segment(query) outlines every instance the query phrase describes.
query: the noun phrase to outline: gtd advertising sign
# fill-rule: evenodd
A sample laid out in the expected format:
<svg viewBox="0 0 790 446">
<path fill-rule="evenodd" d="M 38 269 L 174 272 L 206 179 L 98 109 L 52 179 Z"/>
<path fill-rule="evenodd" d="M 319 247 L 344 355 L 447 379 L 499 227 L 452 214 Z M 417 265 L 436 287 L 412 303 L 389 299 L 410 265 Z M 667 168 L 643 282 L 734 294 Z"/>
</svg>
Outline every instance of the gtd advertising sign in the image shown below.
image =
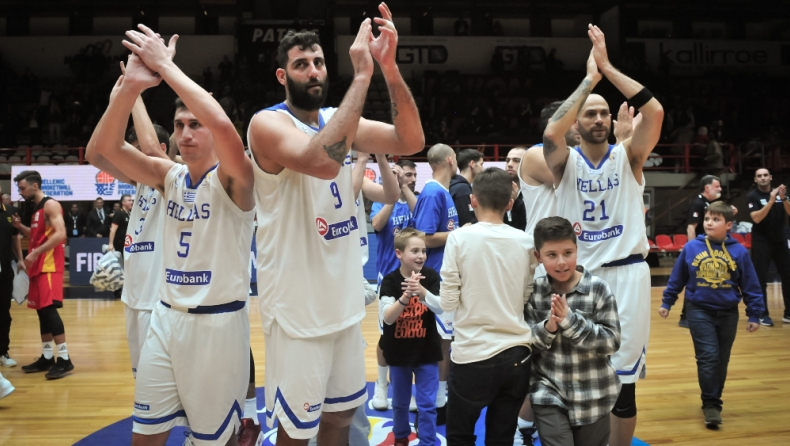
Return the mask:
<svg viewBox="0 0 790 446">
<path fill-rule="evenodd" d="M 136 190 L 134 186 L 122 182 L 111 175 L 90 165 L 50 166 L 36 166 L 14 165 L 12 169 L 11 176 L 12 178 L 24 170 L 37 170 L 42 176 L 42 189 L 45 194 L 62 201 L 91 201 L 99 197 L 109 200 L 119 200 L 122 195 L 127 194 L 134 196 Z M 11 187 L 12 201 L 22 200 L 16 187 Z"/>
<path fill-rule="evenodd" d="M 552 50 L 556 50 L 554 57 L 563 63 L 567 69 L 582 69 L 589 55 L 590 42 L 588 38 L 538 38 L 510 37 L 400 36 L 396 56 L 397 62 L 401 69 L 419 72 L 426 70 L 458 70 L 467 74 L 480 74 L 489 73 L 492 56 L 497 52 L 501 54 L 505 69 L 511 69 L 522 65 L 539 66 L 544 63 Z M 356 36 L 337 36 L 337 54 L 345 54 Z M 353 75 L 353 68 L 349 57 L 338 57 L 339 71 L 341 75 Z"/>
<path fill-rule="evenodd" d="M 790 45 L 777 42 L 750 41 L 653 39 L 627 39 L 628 44 L 640 43 L 644 45 L 644 53 L 647 62 L 654 70 L 667 63 L 671 74 L 701 74 L 710 69 L 742 70 L 764 72 L 770 74 L 785 74 L 790 73 L 790 60 L 782 61 L 782 46 L 790 47 Z"/>
</svg>

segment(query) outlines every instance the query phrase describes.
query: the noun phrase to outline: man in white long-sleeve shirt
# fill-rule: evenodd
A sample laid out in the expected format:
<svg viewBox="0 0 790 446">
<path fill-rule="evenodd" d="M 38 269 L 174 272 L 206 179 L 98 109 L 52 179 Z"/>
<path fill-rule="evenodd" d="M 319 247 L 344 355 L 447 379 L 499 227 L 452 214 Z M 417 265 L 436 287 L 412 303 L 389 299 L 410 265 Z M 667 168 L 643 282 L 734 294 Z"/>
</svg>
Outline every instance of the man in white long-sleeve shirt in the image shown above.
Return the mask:
<svg viewBox="0 0 790 446">
<path fill-rule="evenodd" d="M 475 177 L 471 199 L 478 223 L 452 232 L 448 236 L 441 273 L 440 306 L 445 311 L 455 311 L 455 338 L 452 344 L 451 368 L 454 379 L 450 382 L 447 419 L 447 444 L 470 445 L 475 443 L 474 427 L 482 409 L 487 406 L 486 429 L 486 444 L 504 444 L 513 440 L 519 410 L 527 394 L 529 378 L 527 370 L 532 334 L 524 319 L 523 311 L 532 291 L 533 273 L 537 264 L 532 237 L 503 223 L 503 215 L 513 206 L 511 178 L 500 168 L 489 168 Z"/>
</svg>

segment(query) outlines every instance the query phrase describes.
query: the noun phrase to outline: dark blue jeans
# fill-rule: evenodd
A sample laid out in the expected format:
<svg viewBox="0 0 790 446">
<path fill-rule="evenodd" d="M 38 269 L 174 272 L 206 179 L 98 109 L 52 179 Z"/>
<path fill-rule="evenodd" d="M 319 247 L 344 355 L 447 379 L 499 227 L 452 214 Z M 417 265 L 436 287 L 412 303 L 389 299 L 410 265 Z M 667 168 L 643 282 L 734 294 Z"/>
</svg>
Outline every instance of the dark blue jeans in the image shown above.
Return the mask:
<svg viewBox="0 0 790 446">
<path fill-rule="evenodd" d="M 703 407 L 712 406 L 721 410 L 723 404 L 721 397 L 726 379 L 731 350 L 736 336 L 739 314 L 737 306 L 727 310 L 713 311 L 707 310 L 688 301 L 687 308 L 687 318 L 692 339 L 694 345 Z"/>
<path fill-rule="evenodd" d="M 411 397 L 412 377 L 414 375 L 419 426 L 418 438 L 420 446 L 433 446 L 438 445 L 436 433 L 436 412 L 435 401 L 438 388 L 438 363 L 431 363 L 413 367 L 406 367 L 390 366 L 390 379 L 392 387 L 393 427 L 393 433 L 396 439 L 407 438 L 411 435 L 411 428 L 409 424 L 409 406 Z"/>
<path fill-rule="evenodd" d="M 451 363 L 450 370 L 446 420 L 447 444 L 454 446 L 473 446 L 477 437 L 474 433 L 475 425 L 483 408 L 487 407 L 485 426 L 486 432 L 485 445 L 490 446 L 512 446 L 517 424 L 518 413 L 527 395 L 529 384 L 529 365 L 530 349 L 525 346 L 518 346 L 506 350 L 486 360 L 467 364 Z"/>
</svg>

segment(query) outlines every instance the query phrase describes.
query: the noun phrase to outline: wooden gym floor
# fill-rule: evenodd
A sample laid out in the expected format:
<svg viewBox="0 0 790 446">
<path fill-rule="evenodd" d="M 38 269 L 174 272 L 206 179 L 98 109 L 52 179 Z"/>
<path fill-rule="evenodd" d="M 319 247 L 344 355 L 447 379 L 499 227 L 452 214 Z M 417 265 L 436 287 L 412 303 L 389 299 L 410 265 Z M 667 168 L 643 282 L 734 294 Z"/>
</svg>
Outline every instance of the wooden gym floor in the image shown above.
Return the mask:
<svg viewBox="0 0 790 446">
<path fill-rule="evenodd" d="M 636 386 L 639 414 L 636 436 L 649 444 L 698 445 L 790 445 L 790 326 L 784 328 L 781 319 L 783 305 L 777 284 L 769 288 L 769 307 L 777 325 L 772 328 L 763 327 L 755 333 L 747 333 L 743 305 L 738 335 L 733 349 L 724 396 L 723 426 L 717 431 L 706 430 L 702 421 L 694 355 L 688 330 L 678 327 L 679 308 L 675 308 L 667 321 L 657 315 L 662 288 L 652 288 L 652 324 L 647 366 L 647 378 Z M 0 401 L 0 445 L 69 445 L 93 432 L 131 415 L 134 386 L 126 343 L 124 310 L 122 302 L 91 299 L 66 300 L 62 314 L 66 328 L 68 347 L 76 368 L 72 375 L 57 381 L 47 381 L 42 373 L 26 375 L 19 369 L 40 355 L 38 322 L 34 311 L 12 304 L 11 354 L 20 366 L 0 370 L 16 387 L 16 392 Z M 374 382 L 376 375 L 374 346 L 378 338 L 376 310 L 372 304 L 363 323 L 363 333 L 369 345 L 366 351 L 367 380 Z M 256 361 L 256 379 L 259 387 L 263 386 L 265 362 L 263 338 L 258 311 L 250 311 L 252 346 Z M 257 309 L 257 298 L 252 305 Z"/>
</svg>

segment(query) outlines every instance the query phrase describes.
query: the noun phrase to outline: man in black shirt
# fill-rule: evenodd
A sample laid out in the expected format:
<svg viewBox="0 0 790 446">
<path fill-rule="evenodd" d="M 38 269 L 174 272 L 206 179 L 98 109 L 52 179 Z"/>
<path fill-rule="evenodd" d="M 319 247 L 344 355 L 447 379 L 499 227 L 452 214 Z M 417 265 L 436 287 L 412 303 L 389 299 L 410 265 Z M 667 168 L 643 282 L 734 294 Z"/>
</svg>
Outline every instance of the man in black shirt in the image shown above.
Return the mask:
<svg viewBox="0 0 790 446">
<path fill-rule="evenodd" d="M 19 233 L 13 224 L 13 217 L 17 214 L 16 208 L 0 203 L 0 365 L 7 367 L 14 367 L 17 363 L 8 355 L 10 328 L 12 320 L 10 310 L 15 272 L 12 268 L 12 260 L 16 258 L 19 271 L 25 271 L 25 266 L 22 260 L 22 253 Z"/>
<path fill-rule="evenodd" d="M 80 210 L 78 204 L 72 204 L 69 215 L 64 219 L 66 224 L 67 234 L 68 238 L 82 237 L 84 236 L 86 221 L 85 217 Z"/>
<path fill-rule="evenodd" d="M 520 164 L 522 158 L 526 152 L 526 147 L 515 147 L 509 151 L 506 160 L 506 171 L 511 177 L 513 183 L 514 193 L 513 197 L 514 203 L 511 210 L 506 212 L 504 216 L 504 223 L 522 231 L 526 230 L 526 209 L 520 188 L 520 184 L 518 174 Z"/>
<path fill-rule="evenodd" d="M 129 217 L 133 204 L 133 200 L 131 196 L 125 193 L 121 198 L 121 205 L 120 209 L 114 213 L 110 229 L 110 237 L 112 249 L 122 253 L 124 248 L 124 243 L 129 221 Z"/>
<path fill-rule="evenodd" d="M 454 175 L 451 179 L 449 190 L 454 202 L 456 210 L 458 214 L 459 224 L 462 227 L 468 224 L 472 224 L 477 222 L 471 203 L 470 197 L 472 193 L 471 184 L 475 176 L 483 170 L 483 154 L 475 149 L 464 149 L 459 152 L 457 157 L 458 167 L 461 173 Z"/>
<path fill-rule="evenodd" d="M 763 168 L 756 170 L 755 177 L 756 188 L 747 195 L 749 212 L 754 223 L 752 230 L 752 259 L 763 294 L 766 311 L 760 319 L 761 324 L 767 326 L 774 326 L 773 322 L 769 316 L 767 301 L 766 285 L 768 271 L 772 259 L 776 267 L 782 284 L 782 290 L 785 307 L 783 318 L 783 322 L 790 323 L 790 253 L 785 235 L 785 228 L 786 214 L 790 214 L 790 202 L 787 195 L 785 184 L 772 189 L 771 184 L 772 177 L 768 169 Z"/>
<path fill-rule="evenodd" d="M 107 237 L 109 233 L 110 220 L 105 211 L 102 198 L 98 197 L 94 203 L 94 208 L 89 213 L 87 217 L 85 232 L 85 236 L 90 237 Z"/>
</svg>

